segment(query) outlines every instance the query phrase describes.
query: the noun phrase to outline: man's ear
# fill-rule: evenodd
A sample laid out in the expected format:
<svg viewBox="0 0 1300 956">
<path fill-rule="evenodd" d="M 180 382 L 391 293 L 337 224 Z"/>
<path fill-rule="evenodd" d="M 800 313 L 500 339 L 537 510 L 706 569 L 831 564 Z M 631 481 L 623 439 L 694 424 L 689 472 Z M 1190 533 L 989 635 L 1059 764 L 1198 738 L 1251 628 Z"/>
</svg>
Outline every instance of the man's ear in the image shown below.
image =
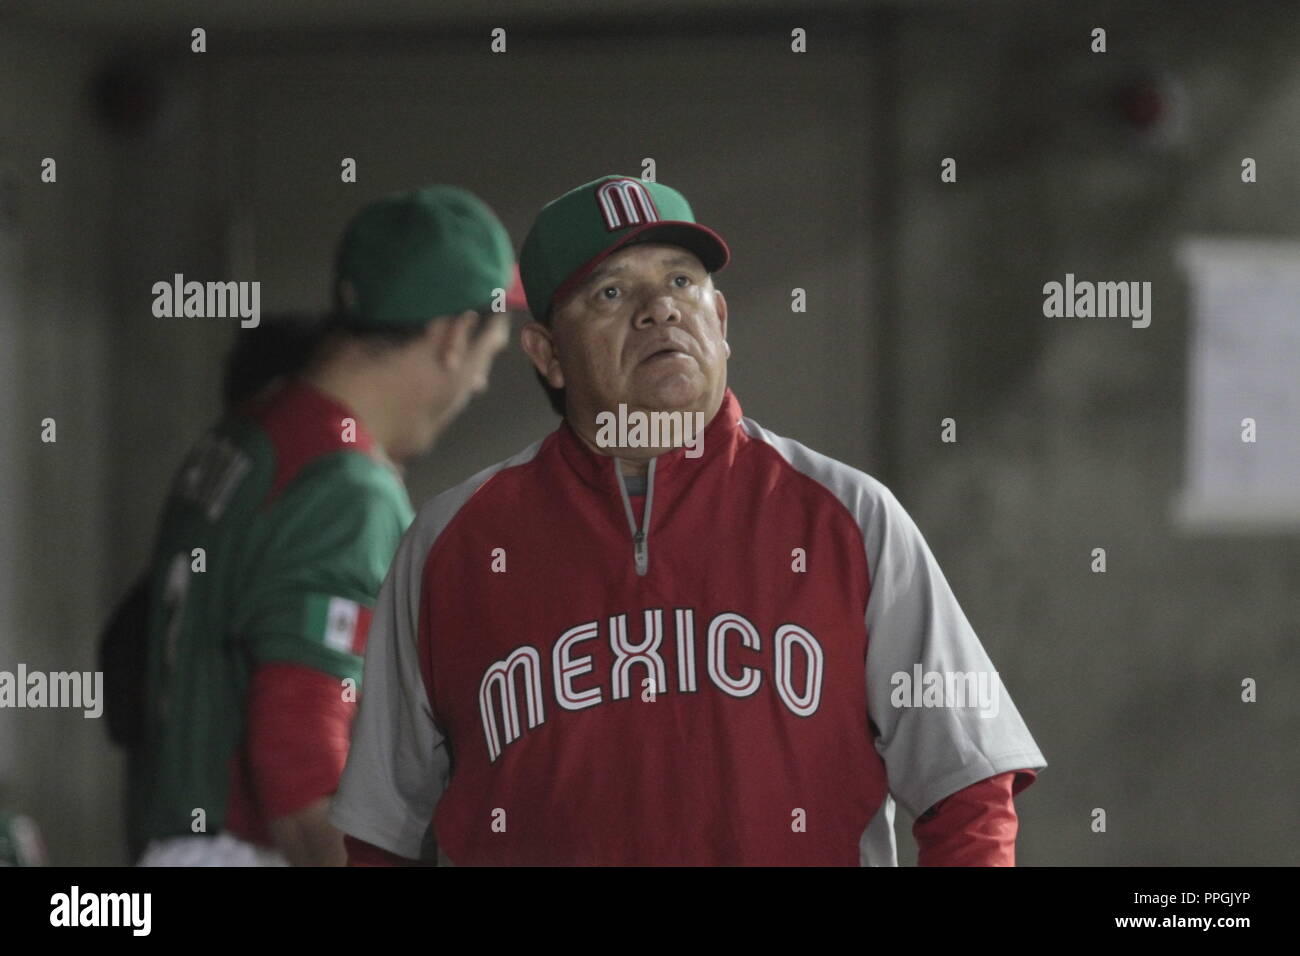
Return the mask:
<svg viewBox="0 0 1300 956">
<path fill-rule="evenodd" d="M 554 346 L 552 330 L 536 321 L 529 321 L 522 326 L 520 333 L 520 345 L 537 370 L 553 388 L 565 388 L 563 373 Z"/>
<path fill-rule="evenodd" d="M 439 365 L 447 369 L 457 368 L 463 361 L 469 350 L 471 334 L 478 320 L 478 314 L 473 310 L 467 310 L 457 315 L 450 315 L 430 323 L 429 340 Z"/>
<path fill-rule="evenodd" d="M 723 293 L 719 290 L 715 288 L 713 292 L 715 299 L 715 309 L 719 319 L 721 336 L 725 342 L 727 332 L 728 307 Z"/>
</svg>

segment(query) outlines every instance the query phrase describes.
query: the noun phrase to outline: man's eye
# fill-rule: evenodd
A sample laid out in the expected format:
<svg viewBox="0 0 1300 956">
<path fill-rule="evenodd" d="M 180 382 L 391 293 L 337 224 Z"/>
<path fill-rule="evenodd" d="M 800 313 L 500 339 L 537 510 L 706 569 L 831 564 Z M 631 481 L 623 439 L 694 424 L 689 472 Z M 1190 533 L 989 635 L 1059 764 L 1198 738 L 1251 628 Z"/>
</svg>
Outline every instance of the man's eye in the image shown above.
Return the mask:
<svg viewBox="0 0 1300 956">
<path fill-rule="evenodd" d="M 690 284 L 691 279 L 688 275 L 680 274 L 673 277 L 673 281 L 679 288 L 683 288 Z"/>
<path fill-rule="evenodd" d="M 611 300 L 617 297 L 619 291 L 617 286 L 606 286 L 601 291 L 601 297 L 607 299 Z"/>
</svg>

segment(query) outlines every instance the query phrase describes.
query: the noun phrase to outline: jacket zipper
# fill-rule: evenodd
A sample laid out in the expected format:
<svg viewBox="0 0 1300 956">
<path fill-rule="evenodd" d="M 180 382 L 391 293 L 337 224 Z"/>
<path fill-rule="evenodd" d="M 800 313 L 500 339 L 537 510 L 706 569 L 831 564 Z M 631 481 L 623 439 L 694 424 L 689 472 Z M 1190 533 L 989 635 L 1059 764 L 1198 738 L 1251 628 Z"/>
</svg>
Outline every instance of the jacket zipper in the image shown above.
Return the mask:
<svg viewBox="0 0 1300 956">
<path fill-rule="evenodd" d="M 638 529 L 618 458 L 612 458 L 613 463 L 632 537 L 635 567 L 638 576 L 644 576 L 648 570 L 648 533 L 651 516 L 656 459 L 650 459 L 646 479 L 646 488 L 645 505 L 642 523 Z"/>
</svg>

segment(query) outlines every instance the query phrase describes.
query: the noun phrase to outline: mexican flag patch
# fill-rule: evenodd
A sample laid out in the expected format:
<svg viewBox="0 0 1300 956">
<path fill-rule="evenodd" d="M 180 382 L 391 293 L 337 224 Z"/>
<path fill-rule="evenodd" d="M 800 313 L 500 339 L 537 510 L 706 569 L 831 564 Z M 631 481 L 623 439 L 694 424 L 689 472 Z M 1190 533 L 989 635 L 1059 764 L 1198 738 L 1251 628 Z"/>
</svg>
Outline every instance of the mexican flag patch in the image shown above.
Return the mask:
<svg viewBox="0 0 1300 956">
<path fill-rule="evenodd" d="M 359 655 L 363 654 L 373 613 L 371 609 L 357 602 L 339 597 L 319 595 L 313 599 L 308 621 L 308 634 L 333 650 Z"/>
</svg>

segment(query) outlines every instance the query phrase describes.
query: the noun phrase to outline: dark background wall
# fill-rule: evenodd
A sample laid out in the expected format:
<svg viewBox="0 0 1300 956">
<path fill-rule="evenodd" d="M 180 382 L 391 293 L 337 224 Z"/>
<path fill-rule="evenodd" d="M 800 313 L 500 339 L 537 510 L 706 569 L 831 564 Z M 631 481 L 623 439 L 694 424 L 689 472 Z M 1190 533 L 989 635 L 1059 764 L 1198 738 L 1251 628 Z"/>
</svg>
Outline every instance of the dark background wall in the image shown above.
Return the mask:
<svg viewBox="0 0 1300 956">
<path fill-rule="evenodd" d="M 1091 4 L 1086 12 L 1033 4 L 874 3 L 800 8 L 725 2 L 631 6 L 615 18 L 583 2 L 551 14 L 541 5 L 383 3 L 356 14 L 340 3 L 216 16 L 195 5 L 135 2 L 84 12 L 72 4 L 16 5 L 0 32 L 0 167 L 17 202 L 0 235 L 0 668 L 90 669 L 100 620 L 146 560 L 163 492 L 181 454 L 217 411 L 220 364 L 235 322 L 152 317 L 150 285 L 173 275 L 261 280 L 264 309 L 325 306 L 333 245 L 347 217 L 370 197 L 428 182 L 454 182 L 478 192 L 498 210 L 518 244 L 542 202 L 604 172 L 640 173 L 646 157 L 733 246 L 734 264 L 717 279 L 731 304 L 731 383 L 752 418 L 885 480 L 916 519 L 1052 766 L 1020 800 L 1022 863 L 1296 863 L 1300 718 L 1288 690 L 1300 675 L 1300 546 L 1293 532 L 1193 533 L 1174 520 L 1171 503 L 1183 481 L 1187 424 L 1188 290 L 1174 251 L 1188 233 L 1292 237 L 1300 226 L 1300 14 L 1284 3 Z M 0 805 L 36 815 L 56 863 L 120 862 L 120 761 L 99 723 L 62 711 L 0 712 Z M 555 427 L 519 350 L 498 360 L 492 384 L 408 478 L 416 503 Z M 1065 275 L 1153 282 L 1152 326 L 1042 317 L 1042 285 Z M 189 53 L 190 27 L 208 28 L 208 53 Z M 39 183 L 42 157 L 59 159 L 59 183 Z M 508 53 L 489 53 L 488 30 L 508 29 Z M 908 819 L 899 814 L 901 860 L 913 861 Z M 1241 157 L 1259 160 L 1260 182 L 1241 183 Z M 39 443 L 39 421 L 56 417 L 58 444 Z M 1260 680 L 1259 702 L 1240 702 L 1241 678 Z M 343 156 L 358 160 L 358 183 L 338 181 Z M 789 31 L 808 29 L 808 53 L 791 54 Z M 1090 53 L 1090 29 L 1108 30 L 1108 53 Z M 1173 113 L 1149 126 L 1152 90 Z M 939 182 L 942 158 L 958 160 L 958 182 Z M 808 313 L 790 313 L 792 288 L 807 290 Z M 940 420 L 956 419 L 958 441 L 940 442 Z M 1107 549 L 1107 573 L 1089 570 L 1095 547 Z M 1107 809 L 1108 832 L 1090 830 L 1094 808 Z"/>
</svg>

